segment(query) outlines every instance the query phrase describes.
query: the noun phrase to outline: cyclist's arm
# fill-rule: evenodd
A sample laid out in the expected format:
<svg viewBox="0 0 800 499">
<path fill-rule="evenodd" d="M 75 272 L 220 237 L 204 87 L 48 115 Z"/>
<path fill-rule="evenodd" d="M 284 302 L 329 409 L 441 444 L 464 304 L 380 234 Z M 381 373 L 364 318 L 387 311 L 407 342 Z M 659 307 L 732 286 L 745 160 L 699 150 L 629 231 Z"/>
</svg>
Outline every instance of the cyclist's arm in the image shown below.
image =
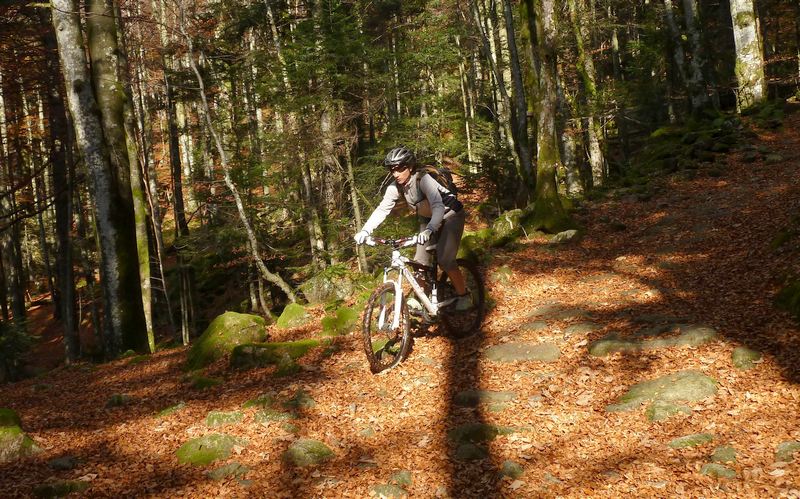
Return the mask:
<svg viewBox="0 0 800 499">
<path fill-rule="evenodd" d="M 430 175 L 423 175 L 419 180 L 420 189 L 427 200 L 431 211 L 431 216 L 426 228 L 435 233 L 441 227 L 445 211 L 445 209 L 439 189 L 439 183 Z"/>
<path fill-rule="evenodd" d="M 392 182 L 386 189 L 383 199 L 370 216 L 364 225 L 362 230 L 370 234 L 385 220 L 395 206 L 400 196 L 396 183 Z"/>
</svg>

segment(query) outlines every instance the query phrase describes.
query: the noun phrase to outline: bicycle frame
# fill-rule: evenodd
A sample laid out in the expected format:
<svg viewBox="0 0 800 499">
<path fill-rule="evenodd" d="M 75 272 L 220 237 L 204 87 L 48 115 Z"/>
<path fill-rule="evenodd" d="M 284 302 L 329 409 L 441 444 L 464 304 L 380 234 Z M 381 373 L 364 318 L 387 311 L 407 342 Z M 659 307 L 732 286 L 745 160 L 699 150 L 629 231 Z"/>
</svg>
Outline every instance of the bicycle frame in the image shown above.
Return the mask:
<svg viewBox="0 0 800 499">
<path fill-rule="evenodd" d="M 394 313 L 393 318 L 392 329 L 399 328 L 403 295 L 402 287 L 403 279 L 407 280 L 416 295 L 431 317 L 437 317 L 441 308 L 454 302 L 456 298 L 451 298 L 442 302 L 438 301 L 436 281 L 432 283 L 431 296 L 428 297 L 414 275 L 409 269 L 409 265 L 413 264 L 412 260 L 402 255 L 400 250 L 417 244 L 417 236 L 395 241 L 380 240 L 369 237 L 365 243 L 374 247 L 378 242 L 393 246 L 390 266 L 384 268 L 383 283 L 393 283 L 395 288 L 395 302 L 393 308 Z M 383 309 L 378 317 L 378 326 L 383 327 L 385 319 Z M 397 278 L 390 278 L 389 274 L 397 270 Z"/>
</svg>

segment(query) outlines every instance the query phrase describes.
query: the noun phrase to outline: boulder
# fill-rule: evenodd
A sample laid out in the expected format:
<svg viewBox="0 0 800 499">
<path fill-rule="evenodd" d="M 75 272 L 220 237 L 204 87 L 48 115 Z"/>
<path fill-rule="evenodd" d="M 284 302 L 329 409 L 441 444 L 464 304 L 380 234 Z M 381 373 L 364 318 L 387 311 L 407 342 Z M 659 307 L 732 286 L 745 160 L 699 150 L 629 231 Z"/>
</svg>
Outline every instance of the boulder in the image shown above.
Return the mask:
<svg viewBox="0 0 800 499">
<path fill-rule="evenodd" d="M 307 323 L 310 319 L 310 317 L 306 310 L 301 304 L 291 303 L 285 307 L 277 321 L 277 326 L 282 329 L 292 328 L 301 326 Z"/>
<path fill-rule="evenodd" d="M 628 392 L 618 399 L 616 403 L 605 408 L 609 412 L 631 411 L 639 407 L 647 401 L 674 402 L 697 402 L 717 393 L 717 382 L 699 371 L 679 371 L 678 372 L 634 385 Z"/>
<path fill-rule="evenodd" d="M 743 370 L 747 370 L 753 368 L 756 362 L 760 361 L 762 357 L 760 352 L 744 347 L 737 347 L 732 353 L 732 362 L 735 368 Z"/>
<path fill-rule="evenodd" d="M 522 225 L 521 221 L 523 214 L 522 209 L 515 209 L 503 213 L 492 223 L 493 241 L 493 246 L 502 246 L 514 240 L 522 234 Z"/>
<path fill-rule="evenodd" d="M 248 442 L 240 438 L 223 434 L 212 434 L 197 438 L 188 441 L 175 452 L 181 464 L 189 464 L 202 466 L 221 459 L 225 459 L 229 457 L 235 446 L 243 447 Z"/>
<path fill-rule="evenodd" d="M 0 428 L 0 464 L 12 462 L 41 452 L 41 450 L 31 438 L 23 432 L 20 426 L 4 426 Z"/>
<path fill-rule="evenodd" d="M 233 312 L 229 311 L 215 318 L 204 332 L 195 342 L 188 354 L 186 365 L 186 370 L 193 370 L 205 367 L 225 355 L 233 351 L 235 347 L 242 344 L 262 342 L 266 340 L 267 336 L 264 319 L 258 316 Z"/>
<path fill-rule="evenodd" d="M 689 435 L 673 439 L 669 444 L 670 448 L 677 449 L 686 448 L 699 446 L 711 442 L 714 438 L 712 434 L 702 433 L 698 434 Z"/>
<path fill-rule="evenodd" d="M 292 465 L 298 467 L 303 467 L 317 465 L 322 463 L 332 458 L 335 454 L 327 445 L 320 441 L 309 439 L 299 439 L 290 445 L 283 455 L 283 460 Z"/>
<path fill-rule="evenodd" d="M 319 346 L 320 342 L 315 339 L 306 339 L 292 342 L 250 343 L 236 346 L 231 354 L 230 365 L 235 368 L 245 368 L 264 367 L 272 365 L 277 365 L 280 374 L 288 374 L 299 369 L 295 361 L 302 357 L 312 349 Z"/>
<path fill-rule="evenodd" d="M 334 316 L 330 316 L 323 318 L 321 322 L 322 328 L 323 336 L 339 336 L 344 335 L 353 330 L 357 323 L 359 318 L 359 312 L 352 308 L 348 307 L 342 307 L 337 309 Z"/>
<path fill-rule="evenodd" d="M 349 278 L 345 272 L 337 272 L 330 269 L 337 269 L 340 267 L 332 267 L 332 268 L 322 272 L 312 277 L 299 286 L 309 304 L 317 304 L 337 300 L 343 300 L 351 296 L 355 288 L 353 280 Z"/>
</svg>

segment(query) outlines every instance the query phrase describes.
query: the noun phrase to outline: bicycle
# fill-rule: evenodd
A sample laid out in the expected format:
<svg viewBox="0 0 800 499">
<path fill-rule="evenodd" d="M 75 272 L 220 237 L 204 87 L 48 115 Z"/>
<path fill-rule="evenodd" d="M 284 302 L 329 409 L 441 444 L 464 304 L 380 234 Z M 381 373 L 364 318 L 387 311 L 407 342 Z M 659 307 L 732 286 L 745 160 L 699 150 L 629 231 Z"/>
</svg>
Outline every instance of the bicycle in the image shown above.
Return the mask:
<svg viewBox="0 0 800 499">
<path fill-rule="evenodd" d="M 384 270 L 383 284 L 374 289 L 365 307 L 362 324 L 364 347 L 372 372 L 376 373 L 393 368 L 405 359 L 411 347 L 411 316 L 415 317 L 423 325 L 443 324 L 448 333 L 457 338 L 469 336 L 479 329 L 484 315 L 485 293 L 481 276 L 476 265 L 466 259 L 458 259 L 457 264 L 464 276 L 472 302 L 469 310 L 455 311 L 455 303 L 458 297 L 445 271 L 437 277 L 436 245 L 432 244 L 424 248 L 431 254 L 431 266 L 423 265 L 402 255 L 399 250 L 417 245 L 417 235 L 394 240 L 368 237 L 365 244 L 372 246 L 382 244 L 392 247 L 391 262 Z M 410 285 L 410 291 L 403 293 L 404 280 Z M 395 271 L 397 276 L 390 277 Z"/>
</svg>

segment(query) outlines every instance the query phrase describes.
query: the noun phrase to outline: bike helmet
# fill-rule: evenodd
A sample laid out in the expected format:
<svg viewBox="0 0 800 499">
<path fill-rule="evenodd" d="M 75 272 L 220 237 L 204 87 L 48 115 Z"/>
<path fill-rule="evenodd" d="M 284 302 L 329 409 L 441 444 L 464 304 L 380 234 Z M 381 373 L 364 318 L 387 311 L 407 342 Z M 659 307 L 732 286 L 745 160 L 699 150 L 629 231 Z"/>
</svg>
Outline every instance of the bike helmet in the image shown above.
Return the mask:
<svg viewBox="0 0 800 499">
<path fill-rule="evenodd" d="M 408 166 L 414 167 L 416 163 L 416 159 L 414 153 L 409 149 L 404 146 L 399 146 L 389 151 L 384 160 L 384 167 L 391 168 L 401 164 L 410 165 Z"/>
</svg>

